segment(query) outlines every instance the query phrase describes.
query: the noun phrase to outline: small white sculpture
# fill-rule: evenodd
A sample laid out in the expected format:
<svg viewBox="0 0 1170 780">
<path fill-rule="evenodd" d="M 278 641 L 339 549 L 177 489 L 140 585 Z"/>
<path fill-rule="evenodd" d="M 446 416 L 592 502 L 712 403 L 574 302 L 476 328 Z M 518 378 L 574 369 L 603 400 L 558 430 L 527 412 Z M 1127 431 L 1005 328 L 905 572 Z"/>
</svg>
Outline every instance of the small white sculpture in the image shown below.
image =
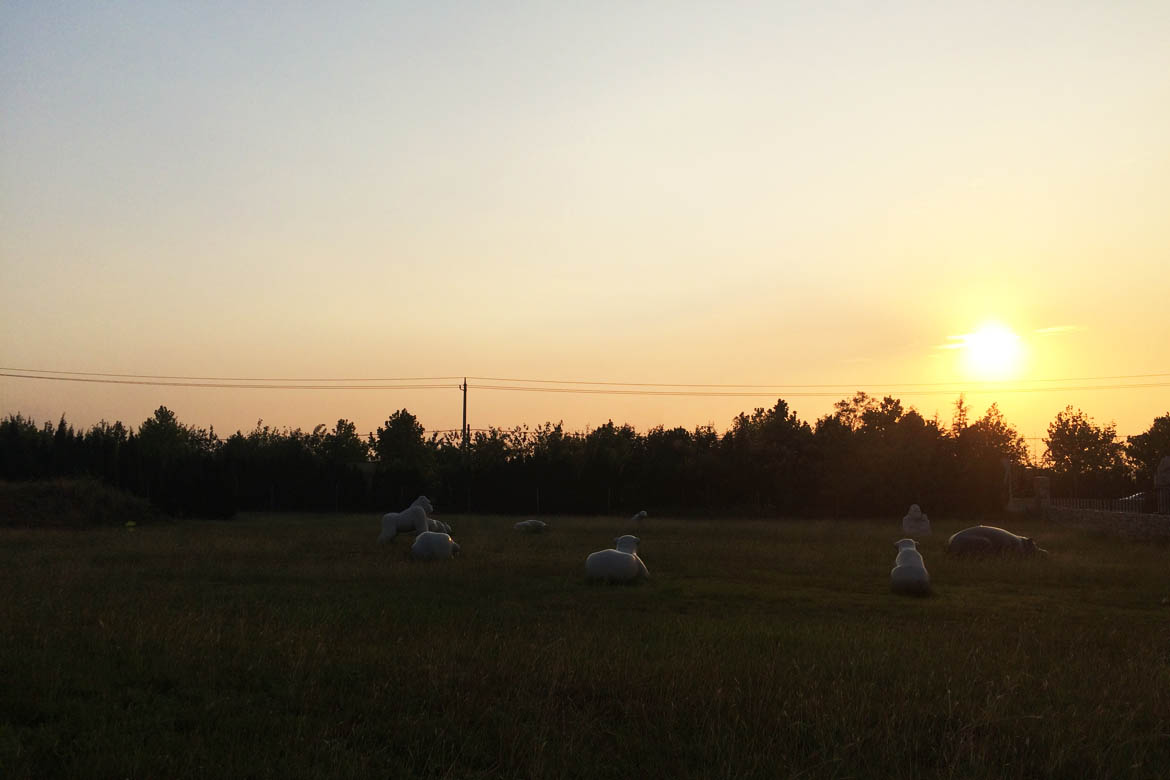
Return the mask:
<svg viewBox="0 0 1170 780">
<path fill-rule="evenodd" d="M 619 583 L 630 582 L 643 578 L 648 578 L 648 569 L 637 554 L 637 547 L 640 541 L 637 536 L 625 535 L 615 539 L 616 549 L 607 549 L 592 553 L 586 558 L 586 575 L 588 579 L 602 580 L 608 583 L 618 582 Z"/>
<path fill-rule="evenodd" d="M 411 548 L 410 557 L 416 560 L 440 560 L 449 559 L 460 552 L 461 548 L 448 533 L 425 531 L 418 534 Z"/>
<path fill-rule="evenodd" d="M 514 529 L 520 531 L 530 533 L 539 533 L 544 532 L 547 528 L 547 523 L 537 519 L 528 519 L 530 520 L 521 521 L 514 524 Z"/>
<path fill-rule="evenodd" d="M 927 595 L 930 591 L 930 580 L 921 555 L 917 549 L 917 542 L 911 539 L 902 539 L 894 543 L 898 551 L 894 567 L 891 571 L 891 589 L 897 593 L 913 595 Z"/>
<path fill-rule="evenodd" d="M 931 535 L 931 529 L 929 519 L 927 515 L 921 511 L 920 507 L 916 504 L 912 504 L 909 509 L 908 513 L 903 518 L 902 522 L 903 532 L 910 536 L 927 536 Z"/>
</svg>

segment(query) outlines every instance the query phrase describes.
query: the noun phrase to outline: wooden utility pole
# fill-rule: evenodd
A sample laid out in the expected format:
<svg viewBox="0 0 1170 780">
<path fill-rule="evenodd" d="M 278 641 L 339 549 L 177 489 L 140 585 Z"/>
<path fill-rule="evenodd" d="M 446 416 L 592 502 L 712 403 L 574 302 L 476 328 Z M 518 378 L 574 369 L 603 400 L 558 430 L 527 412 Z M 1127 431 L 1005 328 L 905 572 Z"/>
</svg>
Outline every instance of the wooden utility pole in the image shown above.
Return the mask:
<svg viewBox="0 0 1170 780">
<path fill-rule="evenodd" d="M 469 441 L 467 421 L 467 379 L 465 377 L 460 387 L 463 392 L 463 403 L 462 426 L 461 432 L 462 434 L 462 447 L 466 451 Z"/>
<path fill-rule="evenodd" d="M 464 473 L 466 488 L 466 496 L 465 511 L 470 512 L 471 506 L 471 468 L 469 446 L 469 431 L 467 421 L 467 379 L 465 377 L 460 387 L 463 393 L 462 447 L 464 466 Z"/>
</svg>

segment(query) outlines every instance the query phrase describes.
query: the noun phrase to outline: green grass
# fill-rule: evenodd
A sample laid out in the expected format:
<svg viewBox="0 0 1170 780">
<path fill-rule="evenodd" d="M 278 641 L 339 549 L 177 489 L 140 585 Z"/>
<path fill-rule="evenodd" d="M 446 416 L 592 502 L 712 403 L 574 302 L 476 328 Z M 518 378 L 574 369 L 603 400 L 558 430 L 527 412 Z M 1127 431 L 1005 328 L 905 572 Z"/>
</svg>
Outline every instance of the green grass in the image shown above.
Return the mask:
<svg viewBox="0 0 1170 780">
<path fill-rule="evenodd" d="M 1165 777 L 1170 760 L 1170 550 L 1052 527 L 1016 524 L 1053 552 L 1047 560 L 958 561 L 945 558 L 941 544 L 960 524 L 936 520 L 936 535 L 921 546 L 936 589 L 930 598 L 900 598 L 887 591 L 899 522 L 649 520 L 639 536 L 652 579 L 643 585 L 605 587 L 583 581 L 583 558 L 625 530 L 621 520 L 553 517 L 546 535 L 521 535 L 510 530 L 515 518 L 447 516 L 465 553 L 455 561 L 430 564 L 407 561 L 408 537 L 378 548 L 376 517 L 252 515 L 229 522 L 188 522 L 127 529 L 0 529 L 0 777 L 203 777 L 702 778 L 851 777 L 918 778 Z"/>
</svg>

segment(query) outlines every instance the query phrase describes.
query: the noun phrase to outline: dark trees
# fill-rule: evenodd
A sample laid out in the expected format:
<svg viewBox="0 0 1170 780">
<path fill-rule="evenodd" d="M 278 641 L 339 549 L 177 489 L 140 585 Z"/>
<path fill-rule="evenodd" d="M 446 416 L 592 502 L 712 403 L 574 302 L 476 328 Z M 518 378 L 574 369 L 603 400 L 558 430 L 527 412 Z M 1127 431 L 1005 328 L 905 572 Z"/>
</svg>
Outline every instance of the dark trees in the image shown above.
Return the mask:
<svg viewBox="0 0 1170 780">
<path fill-rule="evenodd" d="M 382 505 L 399 509 L 405 508 L 417 495 L 424 493 L 434 478 L 434 448 L 424 439 L 425 429 L 415 416 L 404 408 L 390 415 L 383 425 L 379 426 L 370 444 L 378 464 L 375 485 L 375 497 Z"/>
<path fill-rule="evenodd" d="M 1045 463 L 1052 469 L 1056 489 L 1068 492 L 1074 497 L 1104 495 L 1120 495 L 1130 487 L 1129 478 L 1123 456 L 1123 444 L 1118 441 L 1114 423 L 1102 427 L 1094 424 L 1092 419 L 1081 410 L 1068 406 L 1058 414 L 1047 430 Z"/>
<path fill-rule="evenodd" d="M 406 409 L 395 412 L 364 441 L 351 421 L 340 418 L 332 428 L 274 429 L 263 424 L 221 440 L 212 431 L 185 425 L 167 407 L 161 407 L 136 430 L 104 421 L 82 432 L 63 419 L 41 426 L 17 414 L 0 420 L 0 478 L 18 480 L 89 475 L 150 498 L 160 508 L 173 514 L 227 514 L 235 507 L 253 510 L 341 510 L 380 512 L 403 508 L 422 492 L 447 511 L 631 514 L 644 508 L 654 513 L 795 515 L 810 514 L 899 517 L 912 502 L 931 512 L 976 516 L 1001 510 L 1007 497 L 1006 474 L 1031 466 L 1023 440 L 994 404 L 977 420 L 961 398 L 949 426 L 927 419 L 892 396 L 879 399 L 860 393 L 841 401 L 811 429 L 782 401 L 737 415 L 723 436 L 711 427 L 652 429 L 644 434 L 610 421 L 586 434 L 566 432 L 561 424 L 478 431 L 466 446 L 457 434 L 426 438 L 422 424 Z M 1170 443 L 1170 413 L 1122 446 L 1112 425 L 1099 427 L 1082 412 L 1069 407 L 1048 428 L 1046 461 L 1053 479 L 1053 496 L 1114 498 L 1133 492 L 1132 463 L 1145 487 Z"/>
<path fill-rule="evenodd" d="M 1151 489 L 1154 485 L 1154 476 L 1161 459 L 1170 455 L 1170 412 L 1155 419 L 1148 430 L 1141 434 L 1127 437 L 1126 453 L 1134 467 L 1138 487 L 1143 490 Z"/>
</svg>

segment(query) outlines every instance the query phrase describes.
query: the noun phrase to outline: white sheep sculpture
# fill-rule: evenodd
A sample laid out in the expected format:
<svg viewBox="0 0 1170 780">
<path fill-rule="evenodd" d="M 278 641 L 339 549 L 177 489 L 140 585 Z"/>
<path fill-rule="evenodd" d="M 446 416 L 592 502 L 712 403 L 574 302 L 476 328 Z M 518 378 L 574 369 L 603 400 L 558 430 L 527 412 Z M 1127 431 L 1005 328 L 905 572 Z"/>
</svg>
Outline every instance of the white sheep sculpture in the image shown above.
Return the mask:
<svg viewBox="0 0 1170 780">
<path fill-rule="evenodd" d="M 450 559 L 461 551 L 460 545 L 455 542 L 449 534 L 440 532 L 424 531 L 418 534 L 411 548 L 410 555 L 412 559 L 426 561 L 443 560 Z"/>
<path fill-rule="evenodd" d="M 401 512 L 390 512 L 383 515 L 381 521 L 381 533 L 378 538 L 379 543 L 389 542 L 400 532 L 416 532 L 433 531 L 438 529 L 431 526 L 433 521 L 427 515 L 433 511 L 433 506 L 426 496 L 420 495 L 409 507 Z"/>
<path fill-rule="evenodd" d="M 918 504 L 912 504 L 909 509 L 908 513 L 903 517 L 902 524 L 903 532 L 909 536 L 927 536 L 931 535 L 931 527 L 928 515 L 922 512 Z"/>
<path fill-rule="evenodd" d="M 898 550 L 895 562 L 895 566 L 891 571 L 891 589 L 896 593 L 911 595 L 927 595 L 930 591 L 930 580 L 922 556 L 917 549 L 917 542 L 912 539 L 905 538 L 893 543 Z"/>
<path fill-rule="evenodd" d="M 544 532 L 547 528 L 547 523 L 537 519 L 531 519 L 518 522 L 513 525 L 515 530 L 530 533 L 539 533 Z"/>
<path fill-rule="evenodd" d="M 626 583 L 649 577 L 646 566 L 637 554 L 637 547 L 640 541 L 637 536 L 625 535 L 615 539 L 615 549 L 608 549 L 595 552 L 589 555 L 586 560 L 586 577 L 591 580 L 599 580 L 609 583 Z"/>
</svg>

